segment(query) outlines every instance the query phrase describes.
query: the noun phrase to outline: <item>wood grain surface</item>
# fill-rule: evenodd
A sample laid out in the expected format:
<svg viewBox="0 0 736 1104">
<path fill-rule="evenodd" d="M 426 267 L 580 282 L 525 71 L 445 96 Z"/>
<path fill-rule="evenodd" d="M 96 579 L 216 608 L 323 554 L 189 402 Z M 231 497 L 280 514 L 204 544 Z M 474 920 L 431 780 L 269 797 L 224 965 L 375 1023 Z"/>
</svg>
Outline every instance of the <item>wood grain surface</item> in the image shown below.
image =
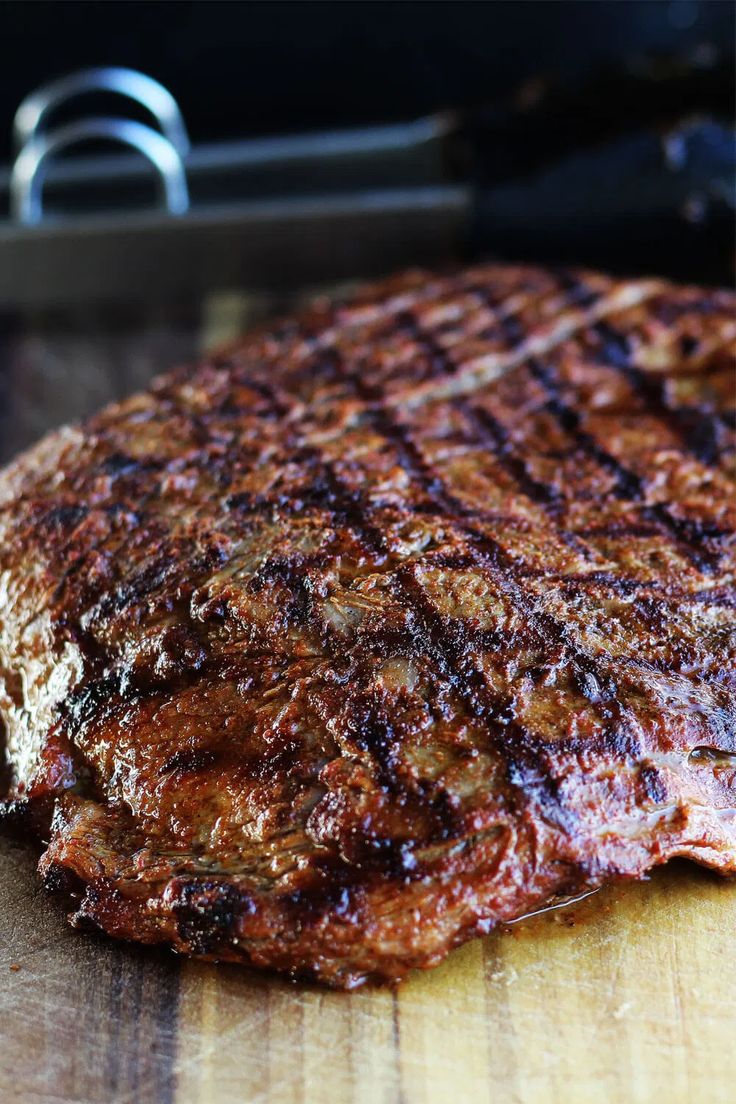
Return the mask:
<svg viewBox="0 0 736 1104">
<path fill-rule="evenodd" d="M 407 1104 L 574 1104 L 666 1101 L 670 1104 L 728 1104 L 736 1099 L 736 983 L 732 966 L 736 949 L 736 886 L 680 863 L 658 872 L 650 882 L 616 887 L 576 905 L 517 924 L 464 947 L 437 970 L 415 975 L 398 991 L 366 989 L 347 995 L 327 992 L 232 967 L 184 961 L 172 955 L 77 934 L 67 926 L 61 904 L 41 891 L 35 873 L 36 852 L 29 843 L 0 837 L 0 1101 L 54 1104 Z M 6 459 L 52 426 L 84 414 L 209 346 L 224 342 L 275 305 L 226 295 L 199 306 L 0 317 L 0 459 Z"/>
</svg>

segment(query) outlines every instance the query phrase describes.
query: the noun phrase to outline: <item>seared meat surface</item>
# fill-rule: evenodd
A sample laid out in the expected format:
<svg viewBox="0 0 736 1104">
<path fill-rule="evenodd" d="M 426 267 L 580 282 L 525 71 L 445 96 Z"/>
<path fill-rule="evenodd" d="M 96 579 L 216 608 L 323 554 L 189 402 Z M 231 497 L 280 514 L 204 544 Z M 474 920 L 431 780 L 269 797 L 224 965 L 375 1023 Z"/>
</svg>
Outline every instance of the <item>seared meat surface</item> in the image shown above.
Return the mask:
<svg viewBox="0 0 736 1104">
<path fill-rule="evenodd" d="M 348 304 L 324 304 L 245 340 L 228 354 L 168 377 L 83 424 L 51 435 L 0 475 L 0 705 L 5 731 L 4 809 L 44 840 L 41 874 L 74 901 L 73 923 L 121 937 L 281 970 L 346 988 L 438 962 L 454 945 L 554 900 L 686 856 L 724 873 L 736 873 L 734 377 L 735 300 L 733 294 L 577 273 L 488 266 L 445 277 L 411 274 L 367 290 Z"/>
</svg>

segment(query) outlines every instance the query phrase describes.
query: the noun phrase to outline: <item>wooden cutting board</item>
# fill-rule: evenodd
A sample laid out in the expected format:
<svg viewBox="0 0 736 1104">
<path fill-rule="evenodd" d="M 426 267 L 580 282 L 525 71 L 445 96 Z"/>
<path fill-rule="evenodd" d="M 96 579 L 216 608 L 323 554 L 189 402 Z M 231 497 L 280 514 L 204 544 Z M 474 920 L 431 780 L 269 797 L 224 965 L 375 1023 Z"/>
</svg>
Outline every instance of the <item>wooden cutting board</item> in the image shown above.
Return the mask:
<svg viewBox="0 0 736 1104">
<path fill-rule="evenodd" d="M 0 1100 L 38 1104 L 343 1104 L 644 1104 L 729 1104 L 736 1099 L 736 886 L 683 863 L 659 872 L 648 883 L 620 886 L 575 905 L 510 927 L 460 949 L 435 971 L 414 975 L 399 991 L 363 989 L 353 994 L 332 993 L 227 966 L 188 962 L 169 954 L 76 934 L 67 926 L 61 905 L 41 891 L 34 872 L 36 853 L 31 845 L 0 837 Z M 225 340 L 274 305 L 226 295 L 196 309 L 151 312 L 119 311 L 0 319 L 0 459 L 4 459 L 54 424 L 79 416 L 209 345 Z"/>
<path fill-rule="evenodd" d="M 66 925 L 60 905 L 37 888 L 32 847 L 0 840 L 0 1099 L 28 1104 L 246 1104 L 591 1104 L 599 1101 L 608 1104 L 727 1104 L 734 1100 L 736 893 L 733 885 L 685 865 L 660 872 L 650 882 L 617 888 L 581 904 L 517 925 L 458 950 L 440 968 L 414 976 L 397 991 L 366 989 L 349 994 L 327 992 L 229 966 L 184 961 L 171 954 L 80 935 Z"/>
</svg>

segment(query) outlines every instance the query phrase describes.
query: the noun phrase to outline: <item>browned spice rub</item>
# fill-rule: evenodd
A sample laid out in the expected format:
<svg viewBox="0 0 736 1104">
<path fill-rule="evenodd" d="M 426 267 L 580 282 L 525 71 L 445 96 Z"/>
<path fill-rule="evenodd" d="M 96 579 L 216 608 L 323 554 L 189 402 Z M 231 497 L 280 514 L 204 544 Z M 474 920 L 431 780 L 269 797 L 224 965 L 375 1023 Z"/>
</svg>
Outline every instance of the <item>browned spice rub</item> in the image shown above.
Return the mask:
<svg viewBox="0 0 736 1104">
<path fill-rule="evenodd" d="M 170 376 L 80 426 L 51 435 L 0 475 L 0 704 L 5 730 L 4 808 L 45 840 L 40 868 L 47 884 L 72 895 L 76 925 L 349 987 L 438 962 L 455 945 L 554 898 L 643 873 L 679 854 L 726 873 L 736 873 L 736 802 L 734 398 L 735 295 L 723 292 L 528 268 L 485 266 L 447 277 L 410 274 L 253 335 L 229 354 Z"/>
</svg>

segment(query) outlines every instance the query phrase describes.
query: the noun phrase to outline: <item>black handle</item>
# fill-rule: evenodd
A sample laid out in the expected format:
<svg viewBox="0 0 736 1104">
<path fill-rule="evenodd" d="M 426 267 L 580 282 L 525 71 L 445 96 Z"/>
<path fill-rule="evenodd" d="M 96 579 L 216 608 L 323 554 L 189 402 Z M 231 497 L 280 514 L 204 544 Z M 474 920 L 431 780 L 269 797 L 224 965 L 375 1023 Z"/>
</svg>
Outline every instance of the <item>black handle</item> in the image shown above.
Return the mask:
<svg viewBox="0 0 736 1104">
<path fill-rule="evenodd" d="M 586 264 L 632 272 L 656 272 L 679 278 L 731 283 L 733 279 L 734 180 L 736 169 L 733 131 L 734 65 L 732 57 L 702 51 L 694 57 L 615 68 L 579 85 L 539 81 L 526 84 L 510 103 L 466 113 L 448 149 L 451 170 L 474 181 L 476 195 L 473 242 L 476 251 L 551 262 Z"/>
<path fill-rule="evenodd" d="M 511 254 L 518 258 L 603 267 L 622 272 L 660 274 L 683 280 L 731 284 L 734 277 L 734 181 L 736 177 L 736 144 L 732 127 L 712 120 L 690 121 L 664 135 L 643 130 L 564 158 L 558 163 L 524 180 L 495 187 L 477 186 L 473 240 L 478 251 Z"/>
</svg>

